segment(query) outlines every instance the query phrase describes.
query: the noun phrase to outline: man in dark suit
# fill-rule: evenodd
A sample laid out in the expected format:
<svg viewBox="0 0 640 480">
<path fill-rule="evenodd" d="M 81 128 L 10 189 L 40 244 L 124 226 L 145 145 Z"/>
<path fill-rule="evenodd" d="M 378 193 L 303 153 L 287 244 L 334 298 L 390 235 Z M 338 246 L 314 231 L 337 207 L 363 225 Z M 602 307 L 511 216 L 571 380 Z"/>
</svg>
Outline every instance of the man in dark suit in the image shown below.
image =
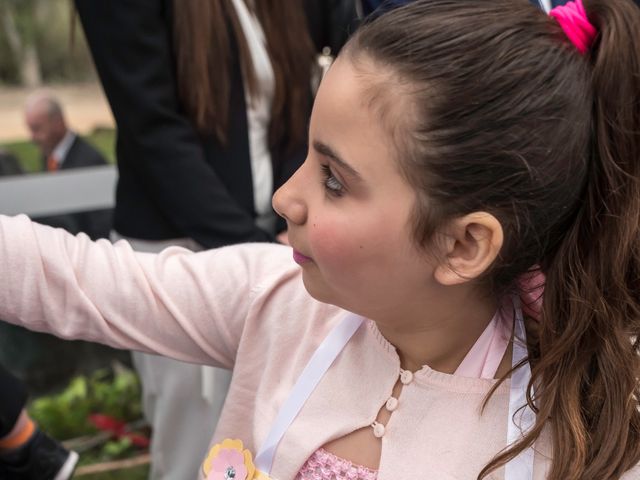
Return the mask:
<svg viewBox="0 0 640 480">
<path fill-rule="evenodd" d="M 38 147 L 42 155 L 43 165 L 43 171 L 53 172 L 61 170 L 107 165 L 106 161 L 102 154 L 68 128 L 60 103 L 48 93 L 36 93 L 28 99 L 25 109 L 25 117 L 26 123 L 31 133 L 31 139 Z M 71 233 L 76 234 L 81 232 L 85 233 L 93 239 L 108 237 L 112 222 L 112 209 L 104 209 L 37 218 L 37 221 L 56 227 L 64 228 Z"/>
</svg>

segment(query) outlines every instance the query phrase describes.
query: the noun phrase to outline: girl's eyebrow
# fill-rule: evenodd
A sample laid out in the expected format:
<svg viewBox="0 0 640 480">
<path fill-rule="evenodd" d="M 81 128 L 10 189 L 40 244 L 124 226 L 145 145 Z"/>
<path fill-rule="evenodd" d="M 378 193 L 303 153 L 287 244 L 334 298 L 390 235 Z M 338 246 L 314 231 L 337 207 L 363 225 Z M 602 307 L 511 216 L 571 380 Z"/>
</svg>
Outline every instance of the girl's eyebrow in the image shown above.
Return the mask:
<svg viewBox="0 0 640 480">
<path fill-rule="evenodd" d="M 362 179 L 361 175 L 350 165 L 339 156 L 331 147 L 326 144 L 316 140 L 312 143 L 315 151 L 322 155 L 327 157 L 337 164 L 337 165 L 343 169 L 349 174 L 358 180 Z"/>
</svg>

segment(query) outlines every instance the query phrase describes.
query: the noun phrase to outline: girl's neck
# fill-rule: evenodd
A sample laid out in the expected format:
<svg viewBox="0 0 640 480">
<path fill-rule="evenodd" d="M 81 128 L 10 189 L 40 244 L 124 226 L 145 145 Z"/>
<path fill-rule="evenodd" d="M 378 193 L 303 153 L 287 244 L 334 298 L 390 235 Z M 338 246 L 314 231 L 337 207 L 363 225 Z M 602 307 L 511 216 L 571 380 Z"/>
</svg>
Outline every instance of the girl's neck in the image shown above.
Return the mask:
<svg viewBox="0 0 640 480">
<path fill-rule="evenodd" d="M 416 371 L 426 365 L 436 371 L 453 374 L 466 355 L 492 319 L 497 309 L 497 300 L 480 297 L 462 290 L 445 300 L 443 295 L 438 301 L 429 301 L 427 305 L 422 305 L 418 308 L 410 308 L 396 316 L 394 321 L 385 322 L 375 321 L 382 335 L 396 348 L 403 369 Z"/>
</svg>

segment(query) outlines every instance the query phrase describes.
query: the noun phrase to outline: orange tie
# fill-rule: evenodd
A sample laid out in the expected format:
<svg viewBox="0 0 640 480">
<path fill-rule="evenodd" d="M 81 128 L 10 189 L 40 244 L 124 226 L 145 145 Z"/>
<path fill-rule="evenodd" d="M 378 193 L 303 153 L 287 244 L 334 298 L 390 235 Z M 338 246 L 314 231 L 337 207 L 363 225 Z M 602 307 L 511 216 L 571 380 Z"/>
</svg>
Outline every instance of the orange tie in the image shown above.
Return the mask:
<svg viewBox="0 0 640 480">
<path fill-rule="evenodd" d="M 58 163 L 54 155 L 52 154 L 47 157 L 47 169 L 50 173 L 51 172 L 58 170 Z"/>
</svg>

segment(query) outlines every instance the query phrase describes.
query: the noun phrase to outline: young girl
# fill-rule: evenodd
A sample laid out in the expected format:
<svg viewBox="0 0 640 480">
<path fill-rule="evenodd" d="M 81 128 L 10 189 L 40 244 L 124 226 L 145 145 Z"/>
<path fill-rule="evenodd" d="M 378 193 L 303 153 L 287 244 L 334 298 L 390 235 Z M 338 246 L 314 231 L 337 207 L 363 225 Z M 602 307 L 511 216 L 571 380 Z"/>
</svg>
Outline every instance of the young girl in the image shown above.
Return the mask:
<svg viewBox="0 0 640 480">
<path fill-rule="evenodd" d="M 638 405 L 640 310 L 639 288 L 640 12 L 629 0 L 584 0 L 554 10 L 549 18 L 522 0 L 419 0 L 375 18 L 356 33 L 322 82 L 311 118 L 307 161 L 273 199 L 274 208 L 288 221 L 290 247 L 252 244 L 196 253 L 173 247 L 158 255 L 134 253 L 126 243 L 94 242 L 33 224 L 25 217 L 0 219 L 0 318 L 69 338 L 80 338 L 233 369 L 231 388 L 210 451 L 200 469 L 202 479 L 383 479 L 640 479 L 640 416 Z"/>
</svg>

